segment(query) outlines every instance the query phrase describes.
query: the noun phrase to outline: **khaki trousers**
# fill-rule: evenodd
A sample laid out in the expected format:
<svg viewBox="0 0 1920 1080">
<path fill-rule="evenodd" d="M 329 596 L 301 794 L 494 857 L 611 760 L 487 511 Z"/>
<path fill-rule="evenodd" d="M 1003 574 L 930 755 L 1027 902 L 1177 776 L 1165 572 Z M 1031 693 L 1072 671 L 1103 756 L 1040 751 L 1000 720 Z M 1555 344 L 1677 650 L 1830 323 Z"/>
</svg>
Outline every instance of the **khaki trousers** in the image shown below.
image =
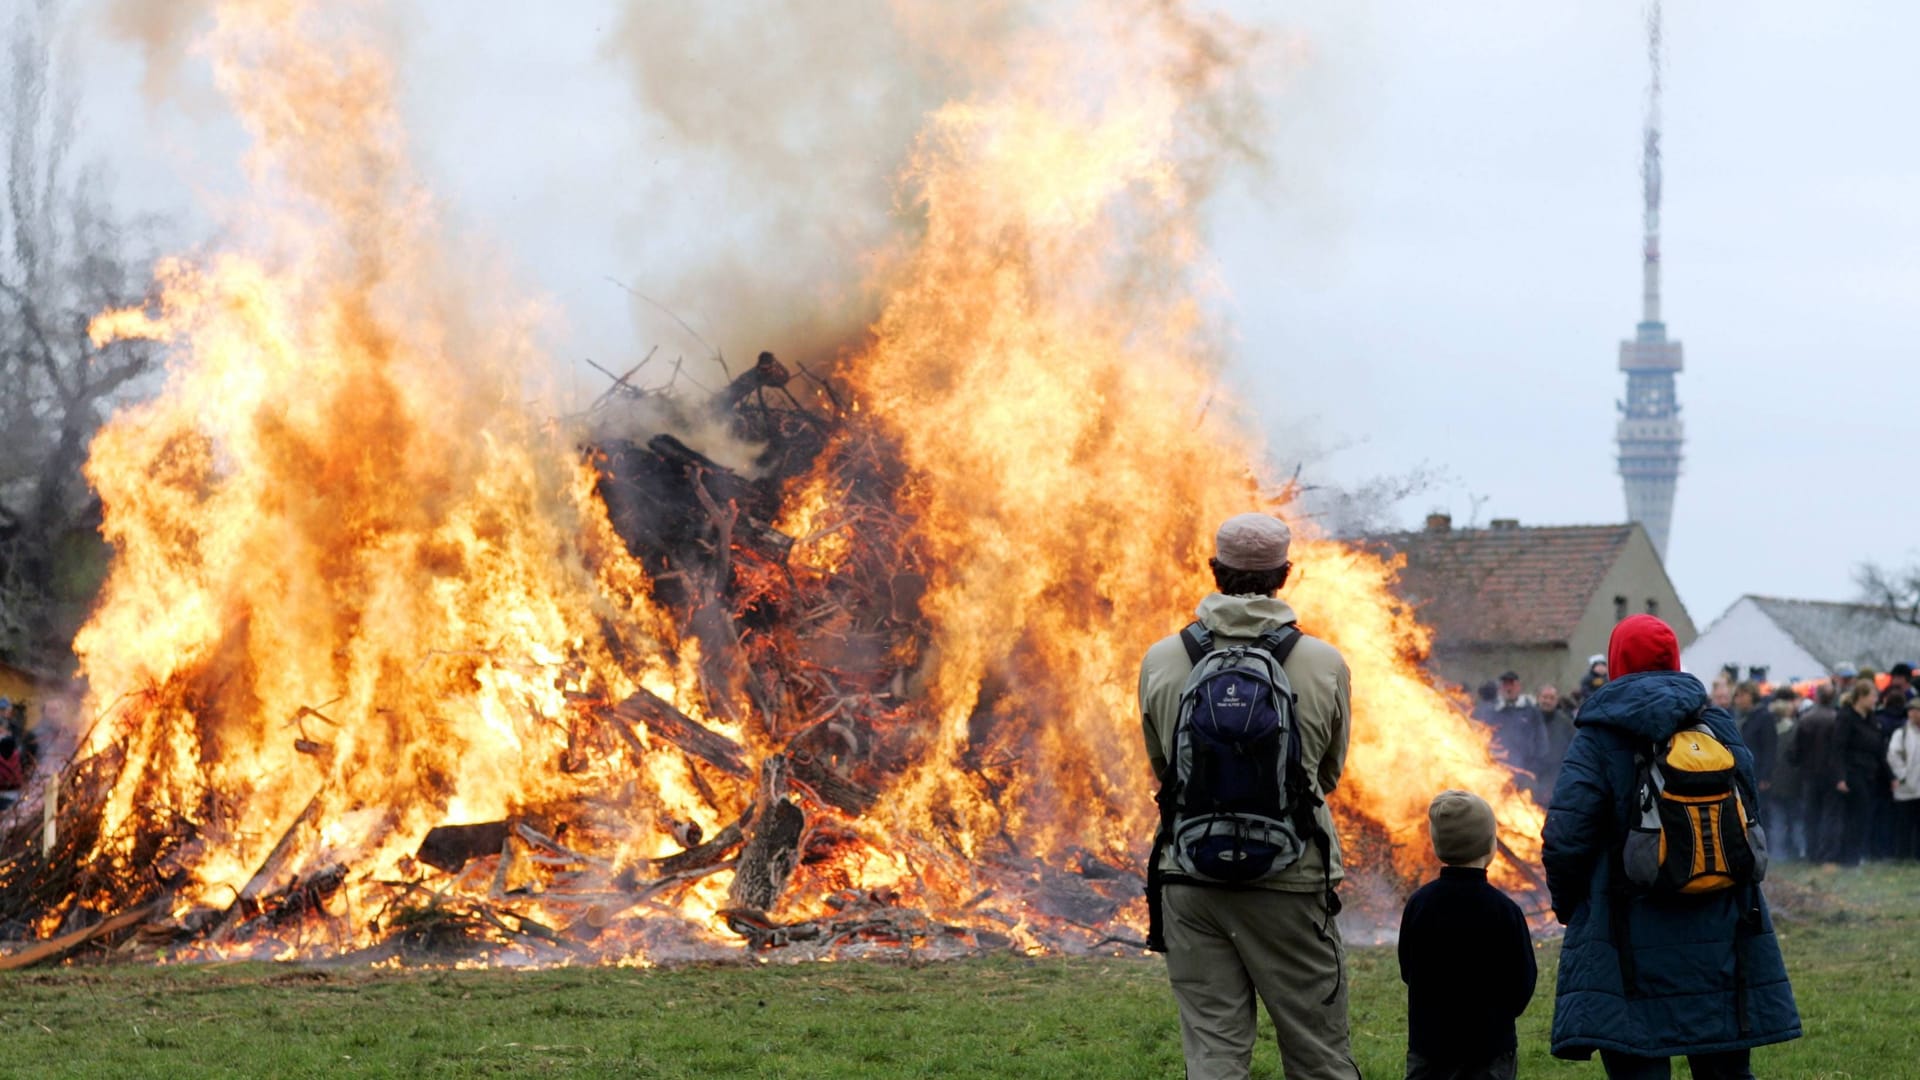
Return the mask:
<svg viewBox="0 0 1920 1080">
<path fill-rule="evenodd" d="M 1328 921 L 1324 895 L 1257 889 L 1235 890 L 1168 884 L 1163 895 L 1167 965 L 1180 1016 L 1188 1080 L 1246 1080 L 1257 1031 L 1256 998 L 1264 1004 L 1275 1028 L 1286 1080 L 1356 1080 L 1361 1076 L 1350 1054 L 1344 952 L 1336 925 L 1320 932 Z"/>
</svg>

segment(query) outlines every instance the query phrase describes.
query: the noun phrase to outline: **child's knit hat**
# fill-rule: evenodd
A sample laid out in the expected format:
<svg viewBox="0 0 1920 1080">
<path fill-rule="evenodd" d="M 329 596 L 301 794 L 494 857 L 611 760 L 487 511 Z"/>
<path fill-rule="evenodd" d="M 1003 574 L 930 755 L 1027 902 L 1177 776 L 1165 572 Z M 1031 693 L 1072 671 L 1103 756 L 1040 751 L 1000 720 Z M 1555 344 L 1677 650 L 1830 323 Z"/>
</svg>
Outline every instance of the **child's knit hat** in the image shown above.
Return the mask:
<svg viewBox="0 0 1920 1080">
<path fill-rule="evenodd" d="M 1475 861 L 1489 854 L 1493 848 L 1496 832 L 1496 821 L 1491 808 L 1487 802 L 1475 794 L 1462 790 L 1446 790 L 1433 798 L 1429 811 L 1430 828 L 1434 849 L 1442 862 L 1453 865 Z"/>
</svg>

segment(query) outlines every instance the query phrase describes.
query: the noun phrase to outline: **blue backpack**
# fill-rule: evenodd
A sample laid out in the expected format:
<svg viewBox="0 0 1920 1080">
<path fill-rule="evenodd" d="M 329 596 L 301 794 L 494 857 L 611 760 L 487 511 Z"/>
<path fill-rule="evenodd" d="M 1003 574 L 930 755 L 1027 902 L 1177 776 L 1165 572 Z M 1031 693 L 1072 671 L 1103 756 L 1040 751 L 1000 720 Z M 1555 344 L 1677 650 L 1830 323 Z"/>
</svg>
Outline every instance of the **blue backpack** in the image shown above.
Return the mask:
<svg viewBox="0 0 1920 1080">
<path fill-rule="evenodd" d="M 1295 714 L 1296 700 L 1282 665 L 1302 635 L 1295 625 L 1267 633 L 1251 644 L 1217 647 L 1204 625 L 1195 622 L 1180 633 L 1193 667 L 1182 693 L 1167 776 L 1160 795 L 1165 840 L 1181 875 L 1201 884 L 1250 885 L 1287 869 L 1299 860 L 1315 830 L 1311 811 L 1319 803 L 1306 781 Z"/>
<path fill-rule="evenodd" d="M 1255 886 L 1295 865 L 1311 842 L 1323 858 L 1326 924 L 1315 929 L 1328 942 L 1341 905 L 1331 879 L 1331 838 L 1314 815 L 1321 802 L 1304 769 L 1294 693 L 1282 666 L 1303 634 L 1291 624 L 1261 636 L 1250 644 L 1218 647 L 1206 627 L 1195 621 L 1179 634 L 1193 667 L 1182 693 L 1173 739 L 1173 752 L 1157 798 L 1161 823 L 1149 856 L 1146 889 L 1149 917 L 1147 949 L 1165 953 L 1162 889 L 1169 882 L 1229 888 Z M 1162 853 L 1171 850 L 1175 869 L 1171 874 L 1162 868 Z M 1323 1004 L 1331 1004 L 1341 990 L 1338 978 Z"/>
</svg>

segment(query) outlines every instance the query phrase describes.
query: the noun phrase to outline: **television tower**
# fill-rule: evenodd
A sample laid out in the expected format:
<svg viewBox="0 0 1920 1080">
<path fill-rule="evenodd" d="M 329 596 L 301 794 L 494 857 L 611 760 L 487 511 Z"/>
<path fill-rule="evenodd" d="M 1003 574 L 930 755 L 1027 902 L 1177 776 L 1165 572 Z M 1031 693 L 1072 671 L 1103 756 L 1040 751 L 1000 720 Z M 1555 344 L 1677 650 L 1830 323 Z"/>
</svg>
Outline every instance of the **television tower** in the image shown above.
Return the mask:
<svg viewBox="0 0 1920 1080">
<path fill-rule="evenodd" d="M 1627 399 L 1617 404 L 1622 416 L 1617 428 L 1619 472 L 1622 477 L 1629 520 L 1642 523 L 1662 560 L 1666 557 L 1674 497 L 1681 464 L 1684 430 L 1675 388 L 1675 375 L 1684 367 L 1680 342 L 1668 340 L 1661 312 L 1659 217 L 1661 194 L 1661 10 L 1658 0 L 1654 0 L 1648 11 L 1648 52 L 1651 69 L 1644 134 L 1642 172 L 1644 201 L 1643 310 L 1634 338 L 1620 343 L 1619 366 L 1627 375 Z"/>
</svg>

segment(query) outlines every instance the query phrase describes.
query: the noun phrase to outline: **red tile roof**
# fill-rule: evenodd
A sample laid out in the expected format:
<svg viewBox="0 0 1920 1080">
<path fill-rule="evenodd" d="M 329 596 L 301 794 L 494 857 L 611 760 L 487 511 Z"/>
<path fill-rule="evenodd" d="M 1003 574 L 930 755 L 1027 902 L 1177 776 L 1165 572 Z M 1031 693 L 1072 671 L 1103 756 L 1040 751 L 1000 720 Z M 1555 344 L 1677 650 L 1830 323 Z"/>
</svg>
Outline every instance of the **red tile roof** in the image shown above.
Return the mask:
<svg viewBox="0 0 1920 1080">
<path fill-rule="evenodd" d="M 1515 527 L 1402 533 L 1379 538 L 1388 547 L 1406 556 L 1399 592 L 1419 607 L 1421 619 L 1435 630 L 1437 638 L 1461 645 L 1511 645 L 1564 644 L 1570 639 L 1599 586 L 1620 555 L 1635 528 L 1633 524 L 1597 526 Z"/>
</svg>

